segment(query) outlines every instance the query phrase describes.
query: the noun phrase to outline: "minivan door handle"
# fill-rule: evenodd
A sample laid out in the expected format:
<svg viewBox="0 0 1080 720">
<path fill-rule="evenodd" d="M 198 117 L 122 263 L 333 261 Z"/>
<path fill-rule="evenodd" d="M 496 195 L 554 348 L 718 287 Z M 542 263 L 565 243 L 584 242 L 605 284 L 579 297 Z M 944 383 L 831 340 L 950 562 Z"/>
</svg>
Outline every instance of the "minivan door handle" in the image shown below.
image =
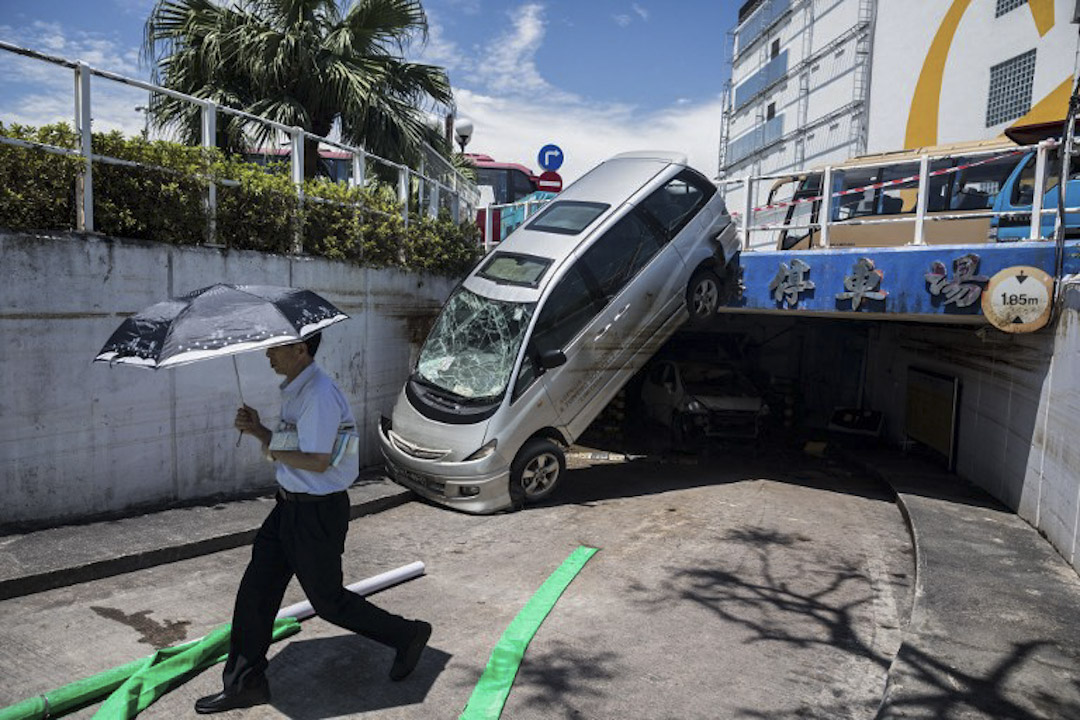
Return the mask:
<svg viewBox="0 0 1080 720">
<path fill-rule="evenodd" d="M 599 341 L 611 328 L 613 323 L 609 323 L 604 326 L 594 338 L 594 342 Z"/>
<path fill-rule="evenodd" d="M 630 308 L 630 303 L 627 303 L 614 317 L 612 322 L 618 322 L 625 314 Z"/>
</svg>

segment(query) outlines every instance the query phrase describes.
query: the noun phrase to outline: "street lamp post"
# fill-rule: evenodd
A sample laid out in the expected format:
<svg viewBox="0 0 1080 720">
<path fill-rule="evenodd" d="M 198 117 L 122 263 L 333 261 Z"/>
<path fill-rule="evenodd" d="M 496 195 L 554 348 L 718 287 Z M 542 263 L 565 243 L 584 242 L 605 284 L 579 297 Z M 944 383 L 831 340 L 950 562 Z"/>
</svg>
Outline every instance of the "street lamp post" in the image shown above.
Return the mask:
<svg viewBox="0 0 1080 720">
<path fill-rule="evenodd" d="M 460 147 L 462 153 L 464 153 L 465 148 L 471 139 L 473 132 L 473 124 L 470 120 L 462 119 L 455 124 L 455 137 Z"/>
<path fill-rule="evenodd" d="M 135 111 L 143 113 L 144 117 L 144 127 L 142 131 L 142 140 L 148 140 L 149 132 L 149 107 L 140 105 L 135 107 Z"/>
</svg>

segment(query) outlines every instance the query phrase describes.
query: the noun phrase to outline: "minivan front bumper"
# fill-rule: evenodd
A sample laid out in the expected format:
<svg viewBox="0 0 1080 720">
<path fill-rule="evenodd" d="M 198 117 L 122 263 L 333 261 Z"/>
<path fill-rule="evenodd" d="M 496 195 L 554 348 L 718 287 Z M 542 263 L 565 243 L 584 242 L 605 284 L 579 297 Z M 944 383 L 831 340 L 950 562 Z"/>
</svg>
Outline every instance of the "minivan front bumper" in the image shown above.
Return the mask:
<svg viewBox="0 0 1080 720">
<path fill-rule="evenodd" d="M 379 433 L 380 446 L 388 474 L 392 480 L 433 502 L 469 513 L 488 514 L 509 508 L 512 504 L 509 492 L 509 465 L 502 462 L 498 454 L 481 460 L 454 462 L 443 462 L 419 459 L 405 453 L 397 447 L 388 434 L 387 428 L 380 424 Z"/>
</svg>

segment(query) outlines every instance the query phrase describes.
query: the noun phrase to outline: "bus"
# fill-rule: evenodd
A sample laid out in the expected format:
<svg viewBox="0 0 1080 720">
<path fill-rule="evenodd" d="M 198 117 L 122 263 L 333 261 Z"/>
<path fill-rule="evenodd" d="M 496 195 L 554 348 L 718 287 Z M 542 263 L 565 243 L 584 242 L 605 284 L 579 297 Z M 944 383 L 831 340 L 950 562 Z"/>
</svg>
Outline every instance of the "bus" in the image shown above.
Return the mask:
<svg viewBox="0 0 1080 720">
<path fill-rule="evenodd" d="M 475 166 L 480 199 L 477 220 L 485 246 L 499 242 L 525 221 L 528 208 L 542 204 L 554 197 L 554 193 L 538 190 L 538 177 L 527 167 L 517 163 L 499 162 L 484 154 L 466 154 L 466 158 Z M 492 208 L 492 238 L 486 237 L 487 219 L 487 209 L 491 206 L 512 206 Z"/>
<path fill-rule="evenodd" d="M 862 156 L 833 166 L 828 239 L 829 247 L 879 247 L 913 243 L 921 157 L 930 157 L 923 241 L 928 244 L 971 244 L 1029 238 L 1036 180 L 1036 149 L 999 138 L 991 140 L 963 143 Z M 763 249 L 796 250 L 821 247 L 820 217 L 824 168 L 807 171 L 775 180 L 762 210 L 773 213 L 772 230 L 751 246 Z M 1039 238 L 1053 237 L 1060 182 L 1059 145 L 1047 149 Z M 1080 237 L 1080 167 L 1074 163 L 1066 189 L 1066 235 Z"/>
</svg>

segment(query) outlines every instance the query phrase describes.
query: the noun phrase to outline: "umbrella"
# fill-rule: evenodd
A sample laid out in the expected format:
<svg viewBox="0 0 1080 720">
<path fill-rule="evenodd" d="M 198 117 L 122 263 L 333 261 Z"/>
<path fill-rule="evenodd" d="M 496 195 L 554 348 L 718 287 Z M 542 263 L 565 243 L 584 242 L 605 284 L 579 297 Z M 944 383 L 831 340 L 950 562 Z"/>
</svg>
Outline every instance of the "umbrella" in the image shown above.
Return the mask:
<svg viewBox="0 0 1080 720">
<path fill-rule="evenodd" d="M 348 316 L 313 291 L 289 287 L 216 284 L 175 299 L 155 304 L 125 320 L 104 345 L 94 361 L 156 369 L 178 366 L 206 359 L 297 342 Z"/>
<path fill-rule="evenodd" d="M 316 293 L 303 289 L 273 286 L 216 284 L 192 292 L 179 298 L 155 304 L 125 320 L 104 345 L 93 361 L 155 369 L 179 366 L 206 359 L 232 355 L 240 399 L 244 405 L 242 387 L 235 357 L 237 353 L 297 342 L 348 316 Z"/>
</svg>

